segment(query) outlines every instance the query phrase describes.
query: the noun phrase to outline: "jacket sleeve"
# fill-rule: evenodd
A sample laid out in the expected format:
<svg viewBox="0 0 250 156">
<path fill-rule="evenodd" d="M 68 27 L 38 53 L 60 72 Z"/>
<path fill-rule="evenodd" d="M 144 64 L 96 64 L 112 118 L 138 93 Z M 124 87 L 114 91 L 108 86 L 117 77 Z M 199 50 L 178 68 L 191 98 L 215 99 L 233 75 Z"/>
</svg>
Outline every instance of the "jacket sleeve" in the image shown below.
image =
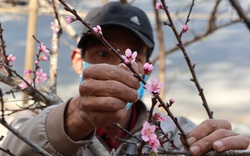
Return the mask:
<svg viewBox="0 0 250 156">
<path fill-rule="evenodd" d="M 24 119 L 19 117 L 18 121 L 23 121 L 23 123 L 18 129 L 22 134 L 40 147 L 47 151 L 49 153 L 54 156 L 67 156 L 78 155 L 75 153 L 79 153 L 80 148 L 87 144 L 90 140 L 92 136 L 89 136 L 89 139 L 76 142 L 69 138 L 65 132 L 64 127 L 64 115 L 65 109 L 68 103 L 69 102 L 61 104 L 55 106 L 51 106 L 47 108 L 43 111 L 33 117 Z M 41 155 L 37 153 L 28 145 L 11 133 L 9 133 L 7 137 L 4 141 L 2 148 L 5 149 L 9 149 L 13 153 L 19 156 L 25 156 L 30 155 L 34 156 Z M 0 150 L 0 156 L 6 155 Z M 16 122 L 19 124 L 21 122 Z"/>
</svg>

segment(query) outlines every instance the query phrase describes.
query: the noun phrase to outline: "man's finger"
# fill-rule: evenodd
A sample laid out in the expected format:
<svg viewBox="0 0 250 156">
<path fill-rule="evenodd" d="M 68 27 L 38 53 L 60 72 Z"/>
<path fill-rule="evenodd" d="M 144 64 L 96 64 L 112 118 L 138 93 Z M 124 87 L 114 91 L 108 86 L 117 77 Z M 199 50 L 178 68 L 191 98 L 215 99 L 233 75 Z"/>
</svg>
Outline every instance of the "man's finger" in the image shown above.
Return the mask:
<svg viewBox="0 0 250 156">
<path fill-rule="evenodd" d="M 222 152 L 226 150 L 240 150 L 247 149 L 249 145 L 249 138 L 243 135 L 237 135 L 235 136 L 227 137 L 219 140 L 213 143 L 213 149 L 217 151 L 218 152 Z"/>
<path fill-rule="evenodd" d="M 111 97 L 118 98 L 124 101 L 129 102 L 133 102 L 133 103 L 137 101 L 139 97 L 138 92 L 133 88 L 131 88 L 118 81 L 109 80 L 105 80 L 105 81 L 89 79 L 82 82 L 80 86 L 80 94 L 83 95 L 90 95 L 100 97 Z"/>
<path fill-rule="evenodd" d="M 217 130 L 218 129 L 222 129 L 231 130 L 231 125 L 228 121 L 224 120 L 216 120 L 208 119 L 210 120 L 206 120 L 203 122 L 193 130 L 187 134 L 187 142 L 190 147 L 194 142 L 195 142 L 207 136 L 211 133 Z"/>
<path fill-rule="evenodd" d="M 89 66 L 84 70 L 83 71 L 84 79 L 88 79 L 107 80 L 115 80 L 120 82 L 132 88 L 138 89 L 140 87 L 140 83 L 139 83 L 137 78 L 133 76 L 130 71 L 125 70 L 120 68 L 120 67 L 114 65 L 102 64 L 97 64 Z"/>
<path fill-rule="evenodd" d="M 190 151 L 192 155 L 200 155 L 206 153 L 213 148 L 213 143 L 219 140 L 223 140 L 223 139 L 237 135 L 238 134 L 236 134 L 229 130 L 223 129 L 219 129 L 202 138 L 198 140 L 190 146 Z"/>
<path fill-rule="evenodd" d="M 128 71 L 129 71 L 131 70 L 127 67 L 128 66 L 123 63 L 119 64 L 118 66 Z M 132 66 L 137 73 L 138 71 L 138 65 L 135 61 L 134 63 L 133 61 Z"/>
</svg>

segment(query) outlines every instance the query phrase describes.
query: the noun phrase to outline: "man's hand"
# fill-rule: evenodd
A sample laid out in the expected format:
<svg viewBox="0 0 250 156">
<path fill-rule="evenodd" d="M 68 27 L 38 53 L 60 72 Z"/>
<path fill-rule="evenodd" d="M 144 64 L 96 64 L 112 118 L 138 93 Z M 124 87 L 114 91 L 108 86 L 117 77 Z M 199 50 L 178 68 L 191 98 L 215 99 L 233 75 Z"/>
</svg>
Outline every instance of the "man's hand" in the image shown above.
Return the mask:
<svg viewBox="0 0 250 156">
<path fill-rule="evenodd" d="M 232 132 L 231 125 L 228 121 L 224 120 L 215 120 L 211 119 L 203 122 L 193 130 L 189 133 L 188 132 L 186 141 L 182 140 L 183 143 L 188 145 L 190 153 L 195 156 L 202 155 L 206 153 L 210 150 L 214 150 L 218 152 L 221 152 L 227 150 L 239 150 L 246 149 L 249 145 L 249 140 L 250 139 L 245 136 Z"/>
<path fill-rule="evenodd" d="M 84 132 L 87 134 L 92 130 L 97 127 L 104 127 L 110 125 L 115 122 L 119 122 L 123 120 L 126 116 L 127 112 L 126 107 L 127 102 L 133 103 L 137 101 L 139 97 L 137 91 L 140 85 L 139 81 L 123 63 L 118 66 L 114 65 L 102 64 L 93 64 L 84 69 L 83 74 L 83 80 L 79 88 L 80 96 L 71 100 L 68 106 L 65 118 L 66 118 L 65 123 L 66 122 L 65 126 L 66 132 L 71 138 L 75 140 L 80 139 L 80 137 L 85 137 Z M 83 133 L 78 135 L 77 133 Z"/>
<path fill-rule="evenodd" d="M 125 107 L 127 102 L 135 103 L 138 99 L 138 95 L 137 90 L 140 86 L 138 79 L 133 76 L 132 73 L 127 70 L 124 70 L 125 66 L 120 67 L 112 65 L 104 64 L 100 64 L 96 65 L 92 65 L 85 69 L 83 74 L 84 79 L 80 87 L 80 92 L 81 98 L 79 108 L 82 112 L 81 118 L 88 121 L 92 126 L 97 127 L 103 127 L 112 124 L 113 122 L 117 122 L 124 118 L 127 112 Z"/>
</svg>

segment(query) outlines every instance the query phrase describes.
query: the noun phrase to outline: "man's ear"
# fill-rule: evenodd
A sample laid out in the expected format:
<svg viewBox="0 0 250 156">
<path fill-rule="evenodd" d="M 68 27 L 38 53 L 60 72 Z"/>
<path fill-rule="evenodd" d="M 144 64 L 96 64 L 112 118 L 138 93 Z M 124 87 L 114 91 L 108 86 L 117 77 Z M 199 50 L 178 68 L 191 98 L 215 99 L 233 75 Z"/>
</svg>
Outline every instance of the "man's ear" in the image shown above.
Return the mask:
<svg viewBox="0 0 250 156">
<path fill-rule="evenodd" d="M 72 51 L 71 55 L 71 59 L 72 65 L 75 71 L 78 75 L 80 75 L 82 71 L 82 60 L 83 62 L 81 55 L 81 50 L 77 48 L 78 49 L 74 49 L 76 50 Z"/>
</svg>

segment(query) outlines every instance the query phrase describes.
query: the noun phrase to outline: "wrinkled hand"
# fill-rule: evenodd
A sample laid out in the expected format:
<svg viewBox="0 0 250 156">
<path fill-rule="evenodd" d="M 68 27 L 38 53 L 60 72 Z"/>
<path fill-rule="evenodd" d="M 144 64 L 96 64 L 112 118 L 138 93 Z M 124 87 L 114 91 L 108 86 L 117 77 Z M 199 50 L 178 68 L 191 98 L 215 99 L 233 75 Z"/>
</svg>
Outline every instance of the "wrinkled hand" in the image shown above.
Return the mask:
<svg viewBox="0 0 250 156">
<path fill-rule="evenodd" d="M 83 73 L 83 80 L 80 86 L 80 92 L 81 98 L 79 108 L 82 112 L 81 118 L 88 121 L 92 126 L 97 127 L 103 127 L 119 121 L 125 117 L 127 111 L 125 107 L 127 102 L 135 103 L 138 99 L 138 94 L 136 90 L 139 88 L 139 82 L 137 78 L 133 76 L 129 69 L 123 63 L 118 66 L 104 64 L 99 64 L 95 65 L 92 65 L 86 68 Z"/>
<path fill-rule="evenodd" d="M 187 139 L 185 140 L 181 139 L 183 143 L 188 145 L 189 146 L 189 150 L 191 154 L 196 156 L 205 154 L 206 153 L 210 150 L 214 150 L 218 152 L 221 152 L 227 150 L 241 150 L 246 149 L 249 145 L 249 140 L 250 139 L 245 136 L 232 132 L 231 125 L 228 121 L 224 120 L 216 120 L 210 119 L 212 120 L 207 120 L 203 122 L 193 130 L 189 133 L 187 135 Z"/>
<path fill-rule="evenodd" d="M 82 138 L 87 136 L 94 128 L 99 127 L 104 127 L 110 125 L 115 122 L 118 122 L 125 118 L 127 113 L 126 106 L 127 102 L 133 103 L 137 101 L 139 97 L 137 90 L 140 86 L 139 80 L 135 77 L 133 75 L 130 70 L 126 65 L 122 64 L 118 65 L 98 64 L 94 64 L 89 66 L 84 69 L 83 74 L 83 79 L 81 84 L 79 90 L 80 95 L 73 98 L 69 103 L 66 109 L 65 116 L 65 130 L 71 139 L 76 140 L 82 139 Z M 135 70 L 139 70 L 138 69 L 136 62 L 133 66 Z"/>
</svg>

